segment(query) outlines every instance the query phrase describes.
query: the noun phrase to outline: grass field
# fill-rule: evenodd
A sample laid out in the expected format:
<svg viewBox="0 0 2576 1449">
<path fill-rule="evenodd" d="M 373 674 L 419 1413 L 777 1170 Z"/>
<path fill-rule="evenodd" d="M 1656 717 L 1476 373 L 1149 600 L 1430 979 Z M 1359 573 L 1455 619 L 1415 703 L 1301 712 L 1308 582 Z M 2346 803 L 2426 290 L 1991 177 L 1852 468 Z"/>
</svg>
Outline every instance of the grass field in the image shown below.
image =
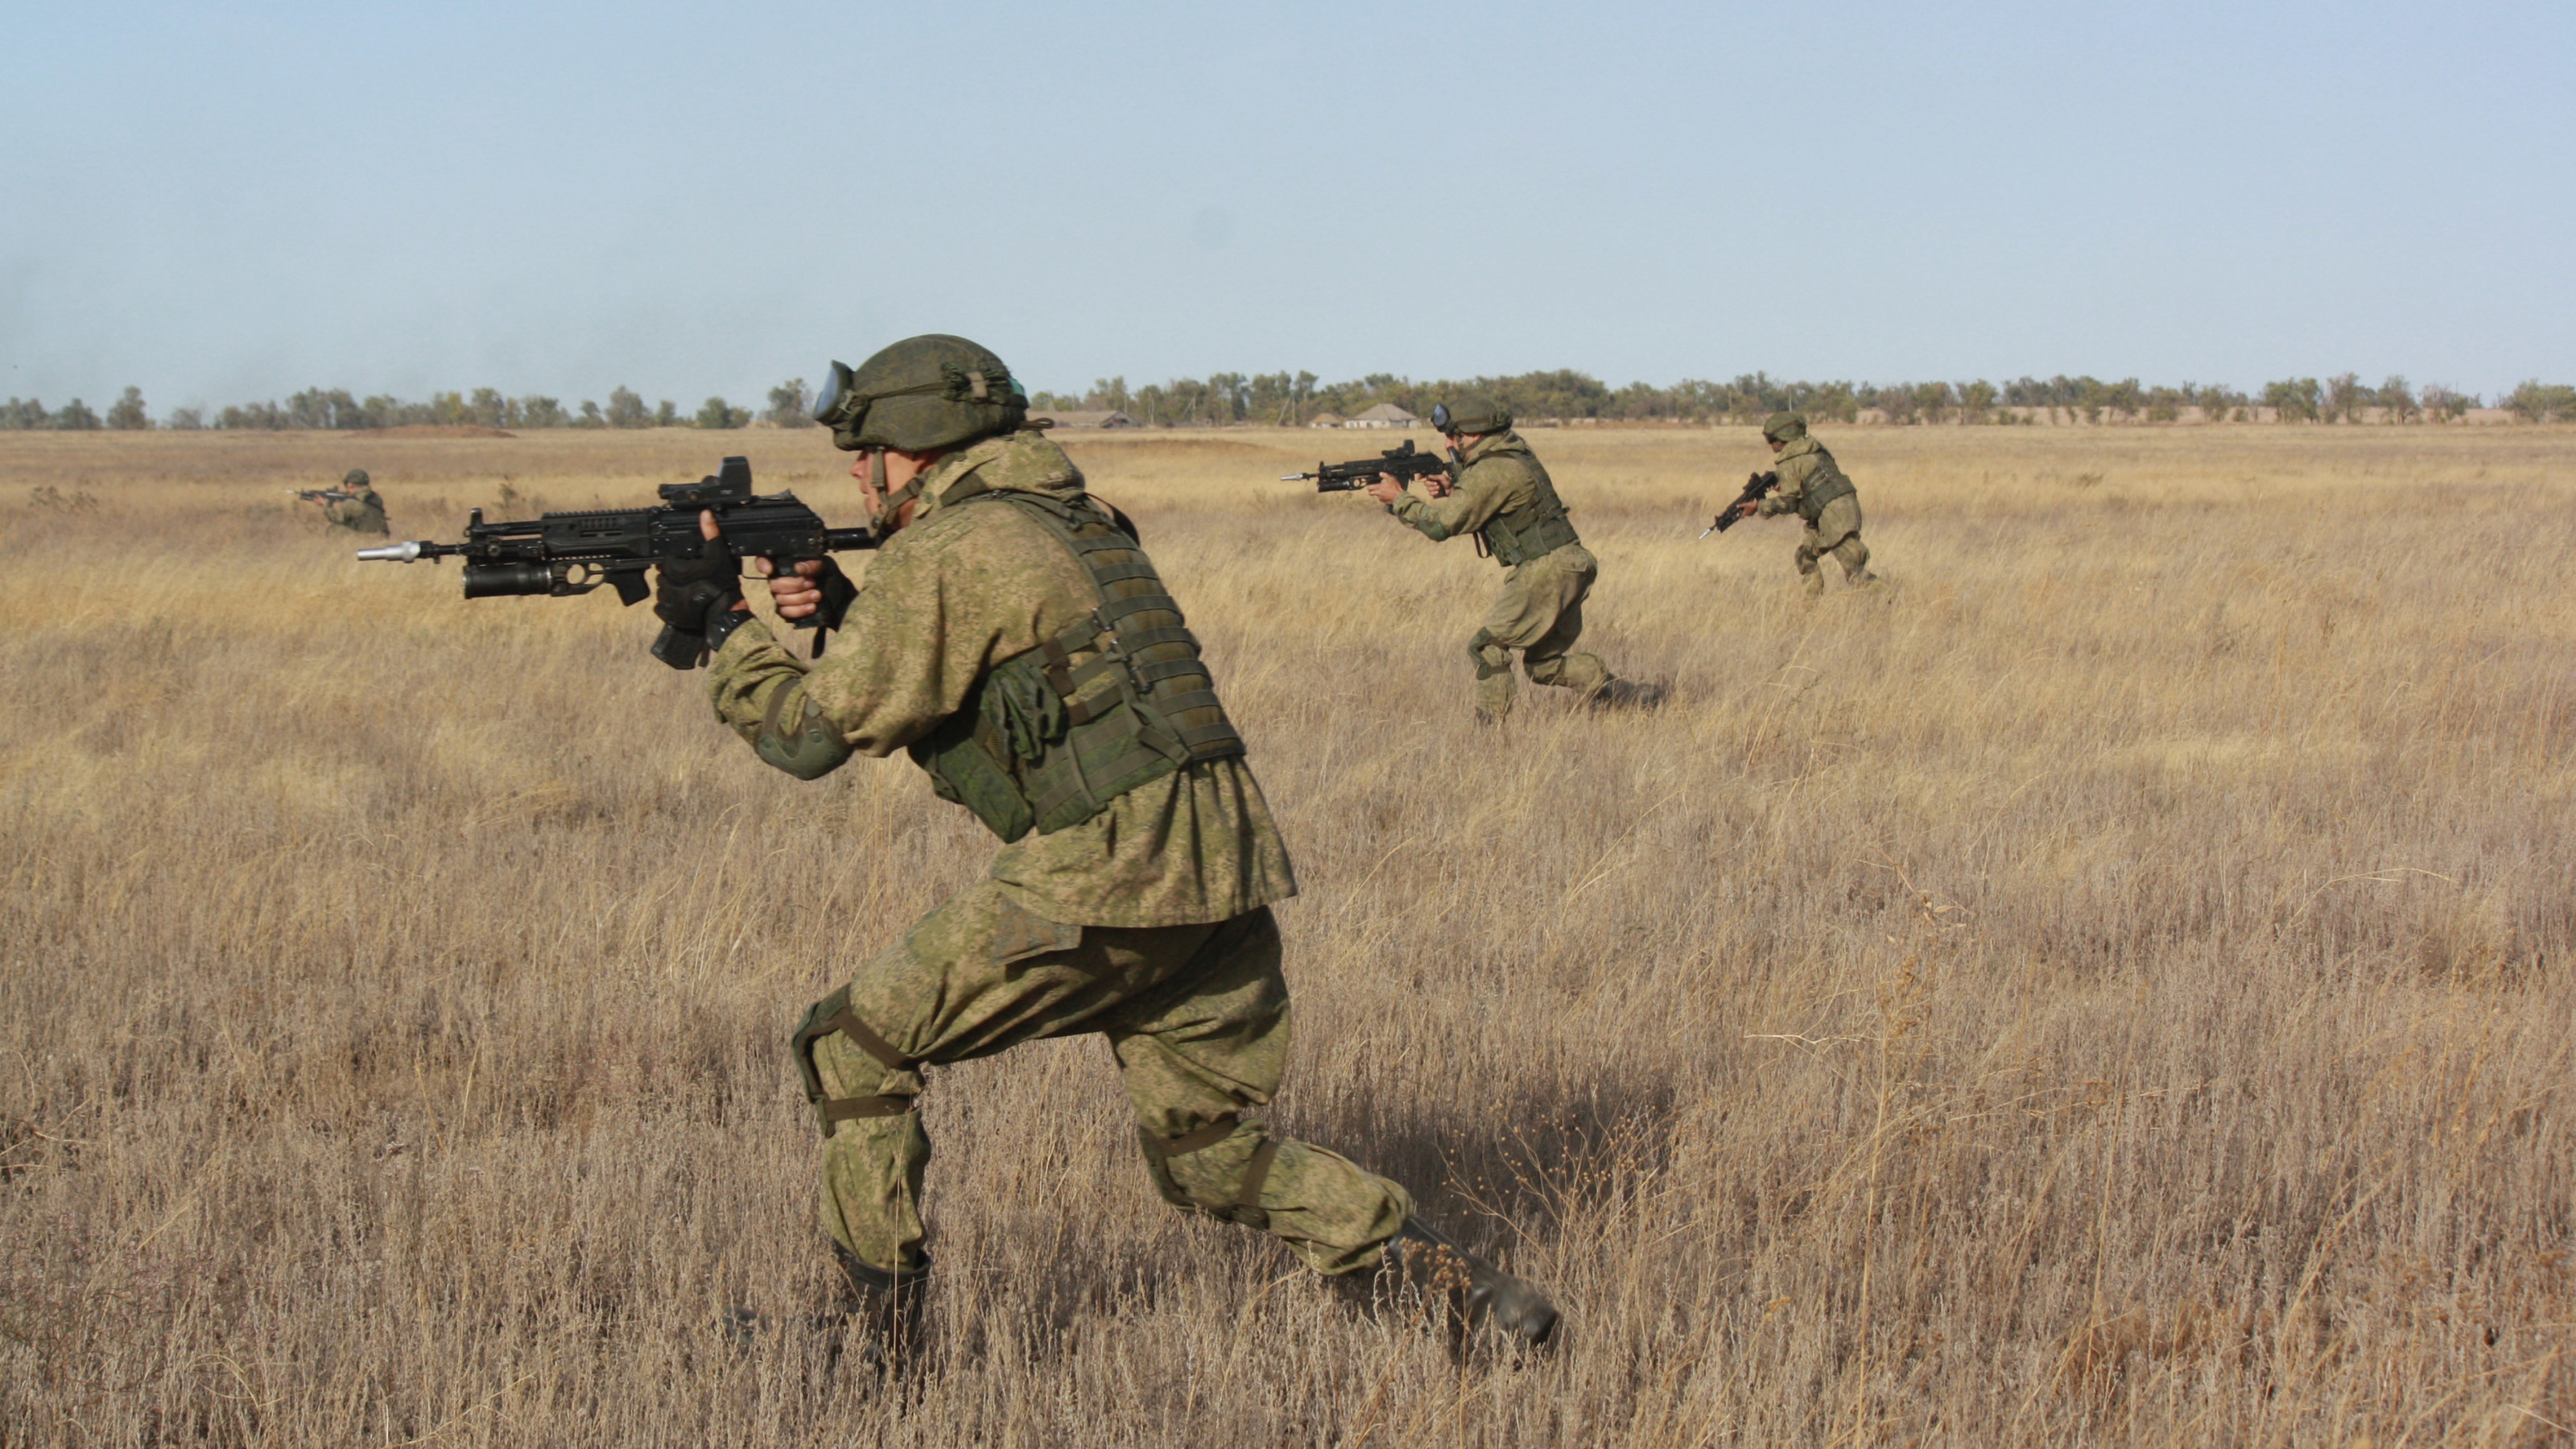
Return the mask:
<svg viewBox="0 0 2576 1449">
<path fill-rule="evenodd" d="M 858 763 L 812 786 L 767 771 L 709 716 L 702 685 L 644 657 L 653 621 L 602 596 L 463 603 L 452 567 L 365 565 L 278 492 L 372 469 L 405 536 L 456 537 L 466 508 L 624 506 L 735 451 L 847 523 L 857 499 L 819 433 L 571 433 L 506 440 L 0 434 L 0 1365 L 0 1445 L 2311 1443 L 2538 1444 L 2574 1438 L 2576 847 L 2576 430 L 2268 428 L 1827 430 L 1862 492 L 1885 592 L 1797 600 L 1782 522 L 1693 539 L 1763 451 L 1749 430 L 1534 433 L 1603 568 L 1585 641 L 1621 672 L 1675 681 L 1662 715 L 1594 717 L 1541 690 L 1499 735 L 1472 730 L 1466 644 L 1498 576 L 1461 541 L 1433 548 L 1365 503 L 1270 480 L 1387 440 L 1303 433 L 1075 437 L 1096 488 L 1133 513 L 1200 631 L 1296 857 L 1306 895 L 1283 911 L 1300 1037 L 1277 1122 L 1412 1184 L 1434 1217 L 1553 1290 L 1567 1314 L 1563 1351 L 1534 1365 L 1473 1358 L 1355 1312 L 1259 1237 L 1172 1214 L 1150 1192 L 1104 1049 L 1079 1038 L 941 1071 L 933 1084 L 931 1362 L 892 1391 L 828 1368 L 806 1334 L 728 1354 L 708 1329 L 723 1304 L 802 1313 L 826 1297 L 810 1176 L 816 1141 L 781 1045 L 798 1012 L 984 864 L 990 841 L 903 764 Z"/>
</svg>

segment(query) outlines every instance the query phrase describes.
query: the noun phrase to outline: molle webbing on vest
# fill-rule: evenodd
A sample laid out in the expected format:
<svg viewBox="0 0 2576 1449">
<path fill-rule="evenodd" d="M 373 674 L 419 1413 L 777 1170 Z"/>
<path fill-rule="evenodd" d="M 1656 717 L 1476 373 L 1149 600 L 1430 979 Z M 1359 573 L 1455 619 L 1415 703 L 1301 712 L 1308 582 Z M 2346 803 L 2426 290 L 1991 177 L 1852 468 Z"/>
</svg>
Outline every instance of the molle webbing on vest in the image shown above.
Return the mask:
<svg viewBox="0 0 2576 1449">
<path fill-rule="evenodd" d="M 1116 797 L 1191 763 L 1243 754 L 1245 745 L 1223 711 L 1181 610 L 1136 542 L 1087 496 L 1066 498 L 1015 491 L 949 489 L 946 505 L 1007 503 L 1046 529 L 1084 565 L 1099 604 L 1087 618 L 987 671 L 957 715 L 910 749 L 943 797 L 964 805 L 1006 842 L 1030 832 L 1050 833 L 1095 817 Z"/>
<path fill-rule="evenodd" d="M 1798 510 L 1802 518 L 1811 525 L 1817 523 L 1826 505 L 1856 494 L 1856 488 L 1846 476 L 1835 469 L 1814 481 L 1803 491 L 1799 500 Z"/>
<path fill-rule="evenodd" d="M 1497 514 L 1480 533 L 1481 541 L 1497 562 L 1509 567 L 1537 558 L 1579 541 L 1565 508 L 1554 491 L 1550 477 L 1534 458 L 1524 456 L 1521 460 L 1534 479 L 1534 497 L 1528 506 Z"/>
</svg>

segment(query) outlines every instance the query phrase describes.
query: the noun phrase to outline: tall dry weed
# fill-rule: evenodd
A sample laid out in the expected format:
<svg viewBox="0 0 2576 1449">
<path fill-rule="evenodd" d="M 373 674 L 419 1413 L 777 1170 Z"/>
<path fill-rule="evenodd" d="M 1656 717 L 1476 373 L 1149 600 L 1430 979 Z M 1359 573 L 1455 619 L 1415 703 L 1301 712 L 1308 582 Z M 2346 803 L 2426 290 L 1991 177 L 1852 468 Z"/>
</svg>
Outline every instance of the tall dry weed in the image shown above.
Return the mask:
<svg viewBox="0 0 2576 1449">
<path fill-rule="evenodd" d="M 644 658 L 649 621 L 604 599 L 461 602 L 452 572 L 362 564 L 275 491 L 369 467 L 404 533 L 452 537 L 464 510 L 621 504 L 736 449 L 843 520 L 855 501 L 818 433 L 571 435 L 493 441 L 0 436 L 0 1424 L 0 1444 L 2290 1442 L 2551 1443 L 2572 1432 L 2570 943 L 2576 942 L 2576 638 L 2566 431 L 1937 429 L 1836 432 L 1891 590 L 1800 605 L 1781 524 L 1691 540 L 1759 448 L 1749 432 L 1537 433 L 1603 571 L 1586 647 L 1678 688 L 1661 716 L 1590 716 L 1543 690 L 1505 733 L 1473 732 L 1464 647 L 1496 579 L 1462 544 L 1432 549 L 1365 504 L 1268 481 L 1317 455 L 1313 433 L 1074 440 L 1187 601 L 1293 847 L 1307 895 L 1285 911 L 1300 1042 L 1279 1122 L 1406 1180 L 1434 1215 L 1559 1295 L 1567 1341 L 1547 1362 L 1449 1361 L 1436 1344 L 1356 1314 L 1257 1238 L 1174 1216 L 1148 1190 L 1104 1052 L 1082 1038 L 939 1071 L 928 1099 L 938 1277 L 927 1367 L 891 1391 L 831 1368 L 823 1341 L 793 1331 L 729 1354 L 708 1330 L 724 1304 L 801 1314 L 826 1293 L 810 1199 L 814 1140 L 780 1045 L 797 1012 L 982 866 L 989 842 L 902 766 L 856 765 L 809 787 L 764 770 L 709 718 L 700 685 Z"/>
</svg>

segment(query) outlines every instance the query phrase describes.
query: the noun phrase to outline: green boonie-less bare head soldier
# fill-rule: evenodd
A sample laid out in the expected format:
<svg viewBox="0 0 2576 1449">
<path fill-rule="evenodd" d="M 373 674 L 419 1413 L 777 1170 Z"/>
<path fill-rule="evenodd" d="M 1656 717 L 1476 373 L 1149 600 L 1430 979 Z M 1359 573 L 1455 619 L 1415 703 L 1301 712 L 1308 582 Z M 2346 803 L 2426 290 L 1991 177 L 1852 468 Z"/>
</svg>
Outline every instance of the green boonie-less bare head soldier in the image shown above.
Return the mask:
<svg viewBox="0 0 2576 1449">
<path fill-rule="evenodd" d="M 847 1312 L 880 1362 L 899 1358 L 916 1327 L 929 1257 L 919 1205 L 930 1148 L 917 1107 L 926 1067 L 991 1055 L 1028 1040 L 1103 1033 L 1135 1110 L 1145 1170 L 1173 1206 L 1264 1231 L 1337 1281 L 1404 1290 L 1465 1328 L 1483 1322 L 1531 1344 L 1548 1339 L 1557 1315 L 1539 1292 L 1418 1223 L 1406 1190 L 1334 1153 L 1272 1133 L 1257 1114 L 1279 1086 L 1289 1045 L 1289 998 L 1272 904 L 1297 893 L 1287 853 L 1183 611 L 1124 518 L 1092 496 L 1069 456 L 1026 422 L 1026 393 L 998 356 L 965 338 L 933 334 L 894 343 L 854 368 L 835 362 L 814 414 L 854 460 L 881 543 L 858 590 L 829 561 L 805 561 L 768 583 L 780 615 L 846 624 L 847 645 L 815 660 L 794 656 L 742 603 L 736 563 L 723 551 L 661 567 L 655 612 L 675 628 L 708 639 L 714 709 L 762 761 L 801 780 L 900 750 L 1003 842 L 985 879 L 942 903 L 804 1015 L 790 1052 L 823 1136 L 822 1217 L 849 1291 Z"/>
<path fill-rule="evenodd" d="M 1476 719 L 1490 725 L 1506 719 L 1515 704 L 1514 650 L 1532 683 L 1568 688 L 1593 705 L 1654 707 L 1664 700 L 1664 687 L 1615 678 L 1597 656 L 1572 650 L 1582 631 L 1582 606 L 1598 570 L 1593 556 L 1583 547 L 1545 468 L 1515 431 L 1510 407 L 1491 396 L 1469 392 L 1434 405 L 1430 421 L 1451 443 L 1452 471 L 1424 479 L 1427 499 L 1413 495 L 1393 475 L 1383 474 L 1367 491 L 1401 521 L 1435 542 L 1464 533 L 1508 570 L 1501 594 L 1467 647 L 1476 674 Z"/>
</svg>

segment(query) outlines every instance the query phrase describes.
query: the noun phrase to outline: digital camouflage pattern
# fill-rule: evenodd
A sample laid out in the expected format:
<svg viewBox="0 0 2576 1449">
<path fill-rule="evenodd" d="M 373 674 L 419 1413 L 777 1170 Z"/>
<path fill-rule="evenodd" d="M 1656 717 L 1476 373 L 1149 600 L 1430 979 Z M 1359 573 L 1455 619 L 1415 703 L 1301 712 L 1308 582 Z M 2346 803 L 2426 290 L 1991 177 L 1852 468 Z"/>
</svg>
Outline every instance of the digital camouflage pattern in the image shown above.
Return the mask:
<svg viewBox="0 0 2576 1449">
<path fill-rule="evenodd" d="M 1533 683 L 1569 688 L 1595 697 L 1609 685 L 1612 676 L 1598 656 L 1571 651 L 1582 631 L 1582 605 L 1597 576 L 1597 561 L 1576 540 L 1507 568 L 1503 590 L 1467 648 L 1476 667 L 1479 713 L 1497 721 L 1509 715 L 1516 693 L 1511 650 L 1521 650 L 1523 667 Z M 1434 541 L 1486 531 L 1497 518 L 1540 512 L 1542 496 L 1554 503 L 1554 487 L 1528 445 L 1512 430 L 1472 438 L 1465 444 L 1451 494 L 1435 501 L 1408 492 L 1392 506 L 1396 517 Z"/>
<path fill-rule="evenodd" d="M 923 453 L 1018 428 L 1026 416 L 1028 396 L 998 356 L 970 339 L 944 334 L 925 334 L 890 344 L 852 370 L 835 361 L 812 416 L 833 431 L 836 445 L 845 450 L 884 447 Z"/>
<path fill-rule="evenodd" d="M 895 947 L 860 968 L 847 989 L 847 1009 L 874 1042 L 842 1029 L 815 1036 L 811 1059 L 825 1101 L 863 1103 L 827 1127 L 823 1219 L 834 1239 L 872 1269 L 912 1273 L 926 1264 L 918 1202 L 929 1145 L 911 1101 L 923 1087 L 919 1067 L 988 1055 L 1025 1041 L 1098 1031 L 1107 1035 L 1145 1135 L 1147 1166 L 1166 1200 L 1274 1233 L 1323 1272 L 1370 1267 L 1411 1210 L 1403 1190 L 1324 1150 L 1272 1137 L 1245 1113 L 1276 1091 L 1287 1050 L 1289 1006 L 1269 904 L 1297 892 L 1286 850 L 1245 761 L 1225 758 L 1195 763 L 1122 794 L 1095 818 L 1004 846 L 985 880 L 934 909 Z M 923 475 L 920 512 L 878 551 L 844 622 L 846 646 L 810 663 L 786 652 L 763 622 L 743 624 L 714 657 L 711 690 L 718 716 L 768 760 L 801 775 L 819 774 L 855 753 L 880 758 L 921 739 L 958 710 L 987 671 L 1088 616 L 1097 602 L 1091 577 L 1056 538 L 1014 506 L 949 502 L 970 476 L 985 488 L 1076 495 L 1084 481 L 1063 450 L 1032 431 L 986 438 L 941 459 Z"/>
<path fill-rule="evenodd" d="M 711 688 L 718 715 L 766 757 L 792 749 L 810 725 L 828 733 L 827 747 L 880 758 L 914 743 L 959 710 L 983 672 L 1087 616 L 1096 604 L 1089 576 L 1066 548 L 1015 508 L 944 506 L 943 493 L 971 473 L 988 488 L 1078 493 L 1082 476 L 1061 449 L 1035 432 L 985 439 L 940 459 L 924 476 L 921 511 L 878 551 L 843 626 L 851 645 L 811 664 L 786 651 L 760 621 L 740 627 L 712 660 Z M 1024 908 L 1048 920 L 1143 928 L 1224 920 L 1296 894 L 1286 851 L 1250 771 L 1239 759 L 1190 766 L 1119 797 L 1098 817 L 1050 834 L 1026 836 L 1000 850 L 990 873 Z"/>
<path fill-rule="evenodd" d="M 850 985 L 849 1006 L 898 1056 L 891 1065 L 835 1032 L 814 1043 L 814 1064 L 828 1098 L 911 1097 L 923 1090 L 917 1063 L 947 1063 L 989 1055 L 1026 1041 L 1092 1032 L 1104 1033 L 1138 1119 L 1143 1160 L 1162 1197 L 1177 1206 L 1271 1233 L 1321 1273 L 1343 1273 L 1372 1266 L 1413 1209 L 1405 1190 L 1326 1150 L 1274 1136 L 1248 1113 L 1268 1102 L 1280 1084 L 1290 1043 L 1290 1005 L 1276 927 L 1267 908 L 1218 924 L 1129 929 L 1061 925 L 1028 914 L 989 881 L 951 898 L 919 923 L 901 944 L 861 968 Z M 823 1152 L 826 1229 L 865 1263 L 910 1274 L 928 1266 L 919 1203 L 930 1146 L 916 1110 L 838 1122 Z"/>
<path fill-rule="evenodd" d="M 1808 596 L 1820 595 L 1825 587 L 1819 560 L 1829 554 L 1841 564 L 1847 586 L 1867 585 L 1876 580 L 1867 567 L 1870 552 L 1860 536 L 1862 518 L 1855 488 L 1822 444 L 1804 432 L 1803 423 L 1774 460 L 1779 486 L 1759 503 L 1759 515 L 1767 517 L 1796 512 L 1808 523 L 1794 558 Z"/>
</svg>

